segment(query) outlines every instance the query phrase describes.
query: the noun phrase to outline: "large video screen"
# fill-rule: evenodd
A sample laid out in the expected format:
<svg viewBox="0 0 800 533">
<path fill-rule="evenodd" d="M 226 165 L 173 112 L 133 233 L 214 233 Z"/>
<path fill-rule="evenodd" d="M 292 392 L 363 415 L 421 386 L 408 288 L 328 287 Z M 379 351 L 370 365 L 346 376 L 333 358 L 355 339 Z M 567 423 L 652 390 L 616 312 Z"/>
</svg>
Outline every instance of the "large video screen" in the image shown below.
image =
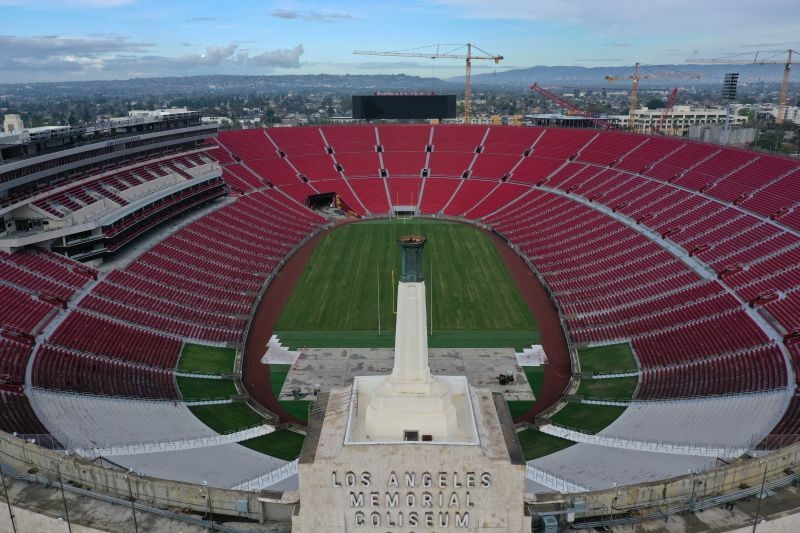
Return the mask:
<svg viewBox="0 0 800 533">
<path fill-rule="evenodd" d="M 432 119 L 455 118 L 456 114 L 456 95 L 352 95 L 352 102 L 353 118 L 369 120 L 386 119 Z"/>
</svg>

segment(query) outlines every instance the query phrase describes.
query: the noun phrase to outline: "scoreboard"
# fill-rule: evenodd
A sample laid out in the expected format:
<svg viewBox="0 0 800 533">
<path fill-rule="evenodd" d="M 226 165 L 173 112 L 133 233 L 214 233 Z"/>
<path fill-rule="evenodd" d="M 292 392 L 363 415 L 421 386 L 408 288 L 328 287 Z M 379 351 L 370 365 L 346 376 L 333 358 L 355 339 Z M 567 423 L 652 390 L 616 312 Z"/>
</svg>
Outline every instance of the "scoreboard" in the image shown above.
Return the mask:
<svg viewBox="0 0 800 533">
<path fill-rule="evenodd" d="M 456 114 L 456 95 L 408 94 L 376 94 L 374 95 L 352 95 L 352 102 L 353 118 L 367 120 L 390 119 L 432 119 L 455 118 Z"/>
</svg>

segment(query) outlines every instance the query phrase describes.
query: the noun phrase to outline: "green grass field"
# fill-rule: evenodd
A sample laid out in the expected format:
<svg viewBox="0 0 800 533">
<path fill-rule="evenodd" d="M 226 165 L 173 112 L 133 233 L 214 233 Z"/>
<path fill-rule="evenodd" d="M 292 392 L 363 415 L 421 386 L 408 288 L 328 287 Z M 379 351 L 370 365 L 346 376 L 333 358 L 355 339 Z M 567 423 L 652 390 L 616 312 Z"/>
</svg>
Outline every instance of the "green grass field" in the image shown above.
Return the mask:
<svg viewBox="0 0 800 533">
<path fill-rule="evenodd" d="M 526 461 L 532 460 L 555 452 L 575 444 L 574 442 L 569 440 L 543 433 L 535 429 L 526 429 L 516 433 L 523 451 L 523 455 Z"/>
<path fill-rule="evenodd" d="M 425 250 L 426 287 L 428 291 L 428 315 L 433 324 L 432 347 L 519 347 L 537 342 L 538 334 L 534 320 L 489 237 L 472 226 L 443 221 L 421 220 L 380 220 L 345 225 L 328 234 L 317 246 L 275 328 L 282 342 L 292 347 L 384 347 L 393 345 L 394 335 L 396 287 L 400 272 L 400 250 L 396 241 L 401 235 L 420 234 L 429 238 Z M 378 318 L 381 322 L 382 336 L 378 335 Z"/>
<path fill-rule="evenodd" d="M 578 348 L 578 355 L 582 372 L 591 372 L 595 374 L 616 373 L 623 372 L 636 371 L 637 367 L 634 356 L 628 343 L 624 343 L 590 348 Z"/>
<path fill-rule="evenodd" d="M 273 392 L 276 397 L 279 397 L 281 389 L 290 369 L 290 365 L 282 365 L 274 364 L 269 366 L 269 376 L 270 382 Z"/>
<path fill-rule="evenodd" d="M 602 430 L 622 414 L 626 408 L 619 406 L 598 405 L 577 403 L 570 403 L 555 414 L 550 420 L 555 424 L 578 430 L 586 433 L 595 434 Z"/>
<path fill-rule="evenodd" d="M 379 336 L 376 330 L 312 331 L 289 331 L 285 330 L 278 333 L 281 343 L 293 349 L 322 347 L 320 348 L 369 348 L 394 347 L 394 330 L 384 331 Z M 435 330 L 433 335 L 428 336 L 430 348 L 474 348 L 513 347 L 519 350 L 523 347 L 538 343 L 538 330 L 501 330 L 491 331 Z"/>
<path fill-rule="evenodd" d="M 623 378 L 599 379 L 581 379 L 577 394 L 582 396 L 586 399 L 630 400 L 636 388 L 638 381 L 638 377 L 621 377 Z"/>
<path fill-rule="evenodd" d="M 213 405 L 193 406 L 189 408 L 195 416 L 212 429 L 217 432 L 223 434 L 234 432 L 260 424 L 265 420 L 261 416 L 244 403 L 235 403 Z"/>
<path fill-rule="evenodd" d="M 227 379 L 208 379 L 177 376 L 177 383 L 184 401 L 192 401 L 226 399 L 237 393 L 233 380 Z"/>
<path fill-rule="evenodd" d="M 178 366 L 178 370 L 182 372 L 213 374 L 220 374 L 233 371 L 236 352 L 234 348 L 215 347 L 196 344 L 186 343 L 181 355 Z"/>
<path fill-rule="evenodd" d="M 239 443 L 253 450 L 281 459 L 289 461 L 294 460 L 300 453 L 304 439 L 304 436 L 289 430 L 283 429 L 266 435 L 243 441 Z"/>
<path fill-rule="evenodd" d="M 534 405 L 535 401 L 519 400 L 507 400 L 507 403 L 511 417 L 516 420 L 520 416 L 527 412 Z"/>
<path fill-rule="evenodd" d="M 281 389 L 290 369 L 290 365 L 270 365 L 270 380 L 274 396 L 279 399 L 279 404 L 290 414 L 303 421 L 307 421 L 309 407 L 312 402 L 307 400 L 287 400 L 280 396 Z"/>
<path fill-rule="evenodd" d="M 526 367 L 524 370 L 528 381 L 535 398 L 538 398 L 540 393 L 543 381 L 544 371 L 543 367 Z M 534 405 L 535 401 L 513 401 L 507 401 L 511 416 L 515 419 L 528 411 Z"/>
</svg>

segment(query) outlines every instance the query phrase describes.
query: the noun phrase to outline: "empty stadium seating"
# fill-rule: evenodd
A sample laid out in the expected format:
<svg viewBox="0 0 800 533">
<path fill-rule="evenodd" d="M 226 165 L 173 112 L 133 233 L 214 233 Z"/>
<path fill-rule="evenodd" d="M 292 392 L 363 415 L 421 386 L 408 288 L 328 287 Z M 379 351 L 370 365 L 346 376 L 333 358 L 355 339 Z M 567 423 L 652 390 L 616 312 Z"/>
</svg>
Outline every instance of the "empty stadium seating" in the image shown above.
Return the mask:
<svg viewBox="0 0 800 533">
<path fill-rule="evenodd" d="M 134 166 L 130 166 L 111 173 L 106 172 L 95 178 L 82 179 L 79 184 L 69 187 L 61 187 L 44 196 L 40 196 L 32 203 L 37 207 L 59 218 L 106 198 L 121 206 L 129 204 L 119 193 L 146 182 L 165 176 L 169 173 L 176 173 L 187 179 L 193 178 L 185 171 L 213 160 L 196 153 L 185 153 Z"/>
<path fill-rule="evenodd" d="M 33 395 L 33 400 L 59 440 L 74 446 L 87 446 L 100 447 L 108 445 L 160 441 L 215 435 L 214 431 L 197 419 L 183 403 L 166 401 L 133 401 L 126 399 L 60 393 L 51 391 L 36 391 Z"/>
<path fill-rule="evenodd" d="M 22 393 L 9 391 L 0 388 L 0 430 L 11 433 L 16 433 L 29 436 L 36 435 L 44 435 L 49 433 L 45 426 L 41 423 L 31 407 L 28 398 Z"/>
<path fill-rule="evenodd" d="M 420 213 L 477 219 L 502 235 L 536 266 L 560 309 L 571 342 L 593 344 L 629 342 L 638 358 L 640 378 L 636 401 L 728 396 L 782 390 L 793 381 L 784 360 L 787 350 L 799 366 L 798 344 L 791 344 L 800 328 L 800 162 L 787 158 L 670 138 L 576 129 L 384 124 L 252 130 L 222 132 L 209 154 L 218 158 L 235 201 L 175 232 L 122 269 L 112 271 L 76 302 L 75 296 L 97 273 L 54 255 L 30 252 L 0 255 L 0 297 L 15 304 L 0 308 L 0 326 L 14 333 L 0 338 L 0 371 L 11 384 L 130 398 L 178 399 L 172 375 L 184 339 L 215 344 L 239 344 L 264 282 L 293 248 L 326 220 L 301 205 L 309 194 L 336 192 L 359 214 L 385 215 L 395 206 L 416 206 Z M 36 205 L 60 216 L 104 196 L 120 203 L 114 192 L 206 161 L 201 158 L 176 155 L 158 165 L 149 164 L 48 195 Z M 9 406 L 0 427 L 44 432 L 20 390 L 0 390 L 0 400 Z M 795 390 L 789 408 L 762 446 L 769 448 L 800 439 L 800 396 Z M 68 316 L 40 345 L 33 364 L 32 383 L 23 384 L 33 342 L 17 333 L 37 335 L 60 312 Z M 581 443 L 540 462 L 542 469 L 567 468 L 582 453 L 596 452 L 598 447 Z M 691 457 L 665 465 L 657 474 L 672 474 L 705 461 Z M 617 450 L 602 450 L 610 465 L 625 462 Z"/>
<path fill-rule="evenodd" d="M 32 349 L 33 343 L 30 339 L 19 337 L 8 337 L 6 332 L 1 332 L 6 335 L 0 336 L 0 378 L 3 382 L 17 385 L 21 385 L 24 381 L 26 366 Z"/>
</svg>

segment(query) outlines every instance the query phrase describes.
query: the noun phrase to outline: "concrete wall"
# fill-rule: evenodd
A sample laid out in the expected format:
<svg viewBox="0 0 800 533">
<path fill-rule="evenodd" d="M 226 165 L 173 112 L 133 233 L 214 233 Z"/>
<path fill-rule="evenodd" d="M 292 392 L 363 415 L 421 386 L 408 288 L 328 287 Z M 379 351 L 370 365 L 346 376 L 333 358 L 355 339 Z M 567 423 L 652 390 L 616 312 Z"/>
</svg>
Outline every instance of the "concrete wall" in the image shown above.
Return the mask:
<svg viewBox="0 0 800 533">
<path fill-rule="evenodd" d="M 625 486 L 612 489 L 570 495 L 556 494 L 546 494 L 528 495 L 529 509 L 536 514 L 572 508 L 576 503 L 585 502 L 586 512 L 576 514 L 576 518 L 615 514 L 628 512 L 645 514 L 659 509 L 663 510 L 666 504 L 671 507 L 697 500 L 733 492 L 746 488 L 760 486 L 766 471 L 766 482 L 784 477 L 792 470 L 796 472 L 800 464 L 800 443 L 759 458 L 740 461 L 701 473 L 691 474 L 662 481 Z"/>
<path fill-rule="evenodd" d="M 13 533 L 15 525 L 17 533 L 34 532 L 63 533 L 67 533 L 71 530 L 72 533 L 104 533 L 103 531 L 73 523 L 69 524 L 64 520 L 27 510 L 16 506 L 12 506 L 12 510 L 14 514 L 14 524 L 12 524 L 8 514 L 8 508 L 4 502 L 0 507 L 0 533 Z"/>
<path fill-rule="evenodd" d="M 200 512 L 205 512 L 211 509 L 214 513 L 245 517 L 256 520 L 289 521 L 293 509 L 292 500 L 296 501 L 296 493 L 284 495 L 277 496 L 278 503 L 266 505 L 258 501 L 258 493 L 225 489 L 135 475 L 127 476 L 125 471 L 96 465 L 81 457 L 68 456 L 61 452 L 50 451 L 0 431 L 0 462 L 10 465 L 19 471 L 43 476 L 52 481 L 57 480 L 60 473 L 65 483 L 69 483 L 103 493 L 128 498 L 131 493 L 136 500 L 157 507 L 175 509 L 190 509 Z M 247 502 L 247 512 L 237 512 L 237 501 Z"/>
<path fill-rule="evenodd" d="M 298 466 L 301 500 L 298 514 L 293 521 L 293 528 L 302 533 L 311 532 L 341 533 L 356 530 L 409 532 L 421 530 L 518 533 L 531 530 L 522 501 L 525 483 L 525 465 L 519 449 L 511 450 L 492 397 L 486 390 L 474 390 L 475 422 L 480 439 L 480 444 L 426 443 L 372 443 L 368 445 L 345 443 L 349 417 L 358 415 L 357 405 L 352 410 L 328 407 L 324 417 L 318 413 L 313 415 Z M 331 396 L 341 398 L 349 388 L 332 390 Z M 510 427 L 510 414 L 505 421 Z"/>
<path fill-rule="evenodd" d="M 798 515 L 788 515 L 772 520 L 768 520 L 758 523 L 755 529 L 756 532 L 765 533 L 795 533 L 798 529 Z M 729 533 L 751 533 L 754 531 L 752 525 L 748 526 L 729 531 Z"/>
<path fill-rule="evenodd" d="M 716 144 L 722 144 L 724 126 L 720 125 L 691 125 L 688 130 L 688 138 Z M 744 146 L 752 144 L 756 138 L 756 132 L 755 128 L 750 128 L 732 127 L 729 132 L 728 145 L 735 146 Z"/>
</svg>

